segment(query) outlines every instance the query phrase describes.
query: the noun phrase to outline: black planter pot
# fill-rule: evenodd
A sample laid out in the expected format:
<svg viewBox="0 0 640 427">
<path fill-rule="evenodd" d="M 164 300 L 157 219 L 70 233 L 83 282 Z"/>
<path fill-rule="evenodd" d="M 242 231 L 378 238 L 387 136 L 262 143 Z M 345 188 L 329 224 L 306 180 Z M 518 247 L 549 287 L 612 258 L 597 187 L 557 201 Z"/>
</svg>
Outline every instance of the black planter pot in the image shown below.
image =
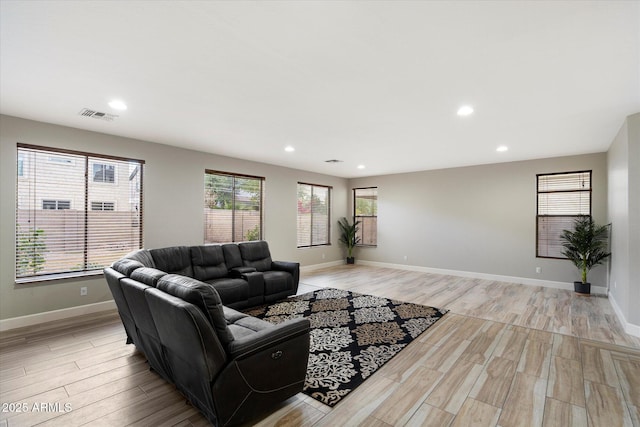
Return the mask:
<svg viewBox="0 0 640 427">
<path fill-rule="evenodd" d="M 590 294 L 590 290 L 591 284 L 589 283 L 583 283 L 580 281 L 575 281 L 574 284 L 574 289 L 576 293 L 583 294 Z"/>
<path fill-rule="evenodd" d="M 355 258 L 353 257 L 348 257 L 346 258 L 347 264 L 354 264 L 355 262 Z"/>
</svg>

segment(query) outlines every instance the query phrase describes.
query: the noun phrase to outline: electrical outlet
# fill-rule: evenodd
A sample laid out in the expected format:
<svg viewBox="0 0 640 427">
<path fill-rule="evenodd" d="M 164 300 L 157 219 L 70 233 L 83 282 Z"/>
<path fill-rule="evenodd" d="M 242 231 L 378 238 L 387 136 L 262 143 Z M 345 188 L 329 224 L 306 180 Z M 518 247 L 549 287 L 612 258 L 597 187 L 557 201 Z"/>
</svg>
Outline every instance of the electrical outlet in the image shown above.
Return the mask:
<svg viewBox="0 0 640 427">
<path fill-rule="evenodd" d="M 406 255 L 404 255 L 403 259 L 404 257 L 404 261 L 407 261 L 408 260 L 408 256 Z"/>
<path fill-rule="evenodd" d="M 324 261 L 325 257 L 325 253 L 322 253 L 322 258 Z"/>
<path fill-rule="evenodd" d="M 82 296 L 86 296 L 88 292 L 88 291 L 87 287 L 81 287 L 80 290 L 80 295 Z"/>
<path fill-rule="evenodd" d="M 541 267 L 536 267 L 536 273 L 539 274 L 541 273 Z"/>
</svg>

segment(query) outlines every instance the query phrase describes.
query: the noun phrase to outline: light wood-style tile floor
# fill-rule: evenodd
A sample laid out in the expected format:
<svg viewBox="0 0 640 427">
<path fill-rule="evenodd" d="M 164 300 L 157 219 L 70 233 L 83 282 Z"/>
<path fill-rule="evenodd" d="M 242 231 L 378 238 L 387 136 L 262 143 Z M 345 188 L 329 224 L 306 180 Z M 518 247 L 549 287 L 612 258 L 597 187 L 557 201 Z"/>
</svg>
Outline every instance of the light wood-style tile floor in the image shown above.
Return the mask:
<svg viewBox="0 0 640 427">
<path fill-rule="evenodd" d="M 254 423 L 263 426 L 332 426 L 353 425 L 376 426 L 607 426 L 640 426 L 640 339 L 624 334 L 606 297 L 583 297 L 567 291 L 489 281 L 355 265 L 303 272 L 300 293 L 323 287 L 333 287 L 450 309 L 448 314 L 332 409 L 300 393 Z M 60 426 L 206 426 L 206 420 L 171 386 L 150 371 L 143 357 L 130 345 L 124 345 L 125 333 L 116 312 L 106 312 L 0 333 L 0 427 L 41 425 Z"/>
</svg>

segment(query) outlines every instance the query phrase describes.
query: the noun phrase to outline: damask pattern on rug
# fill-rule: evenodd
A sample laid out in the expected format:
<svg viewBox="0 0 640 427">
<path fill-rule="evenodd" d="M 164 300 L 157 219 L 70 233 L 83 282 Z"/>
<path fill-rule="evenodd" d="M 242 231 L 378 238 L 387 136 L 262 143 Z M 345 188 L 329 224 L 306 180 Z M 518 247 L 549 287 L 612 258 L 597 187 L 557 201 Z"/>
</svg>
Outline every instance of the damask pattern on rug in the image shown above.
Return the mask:
<svg viewBox="0 0 640 427">
<path fill-rule="evenodd" d="M 305 393 L 325 404 L 333 406 L 397 354 L 412 341 L 442 317 L 449 310 L 436 308 L 331 288 L 327 288 L 248 310 L 248 314 L 276 324 L 292 318 L 307 317 L 311 323 L 310 355 L 304 389 Z"/>
</svg>

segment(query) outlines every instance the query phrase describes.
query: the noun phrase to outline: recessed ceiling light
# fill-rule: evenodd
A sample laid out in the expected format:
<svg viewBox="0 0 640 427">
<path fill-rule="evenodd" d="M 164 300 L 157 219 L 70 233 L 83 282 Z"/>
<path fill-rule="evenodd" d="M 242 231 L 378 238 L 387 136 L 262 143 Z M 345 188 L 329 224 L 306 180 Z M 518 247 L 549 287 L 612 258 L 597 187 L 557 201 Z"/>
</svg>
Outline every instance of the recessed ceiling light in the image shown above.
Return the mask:
<svg viewBox="0 0 640 427">
<path fill-rule="evenodd" d="M 126 110 L 127 108 L 127 106 L 123 101 L 119 100 L 113 100 L 107 104 L 113 109 L 120 110 Z"/>
<path fill-rule="evenodd" d="M 361 165 L 363 164 L 359 165 L 356 167 L 359 169 L 364 169 L 365 167 L 365 165 Z"/>
<path fill-rule="evenodd" d="M 295 148 L 294 147 L 289 145 L 290 146 L 286 146 L 284 150 L 287 152 L 294 152 L 295 150 Z"/>
<path fill-rule="evenodd" d="M 501 145 L 496 148 L 497 153 L 498 152 L 504 152 L 508 151 L 508 147 L 504 145 Z"/>
<path fill-rule="evenodd" d="M 457 115 L 462 116 L 466 116 L 471 115 L 474 111 L 473 107 L 468 105 L 464 105 L 459 108 L 457 112 Z"/>
</svg>

